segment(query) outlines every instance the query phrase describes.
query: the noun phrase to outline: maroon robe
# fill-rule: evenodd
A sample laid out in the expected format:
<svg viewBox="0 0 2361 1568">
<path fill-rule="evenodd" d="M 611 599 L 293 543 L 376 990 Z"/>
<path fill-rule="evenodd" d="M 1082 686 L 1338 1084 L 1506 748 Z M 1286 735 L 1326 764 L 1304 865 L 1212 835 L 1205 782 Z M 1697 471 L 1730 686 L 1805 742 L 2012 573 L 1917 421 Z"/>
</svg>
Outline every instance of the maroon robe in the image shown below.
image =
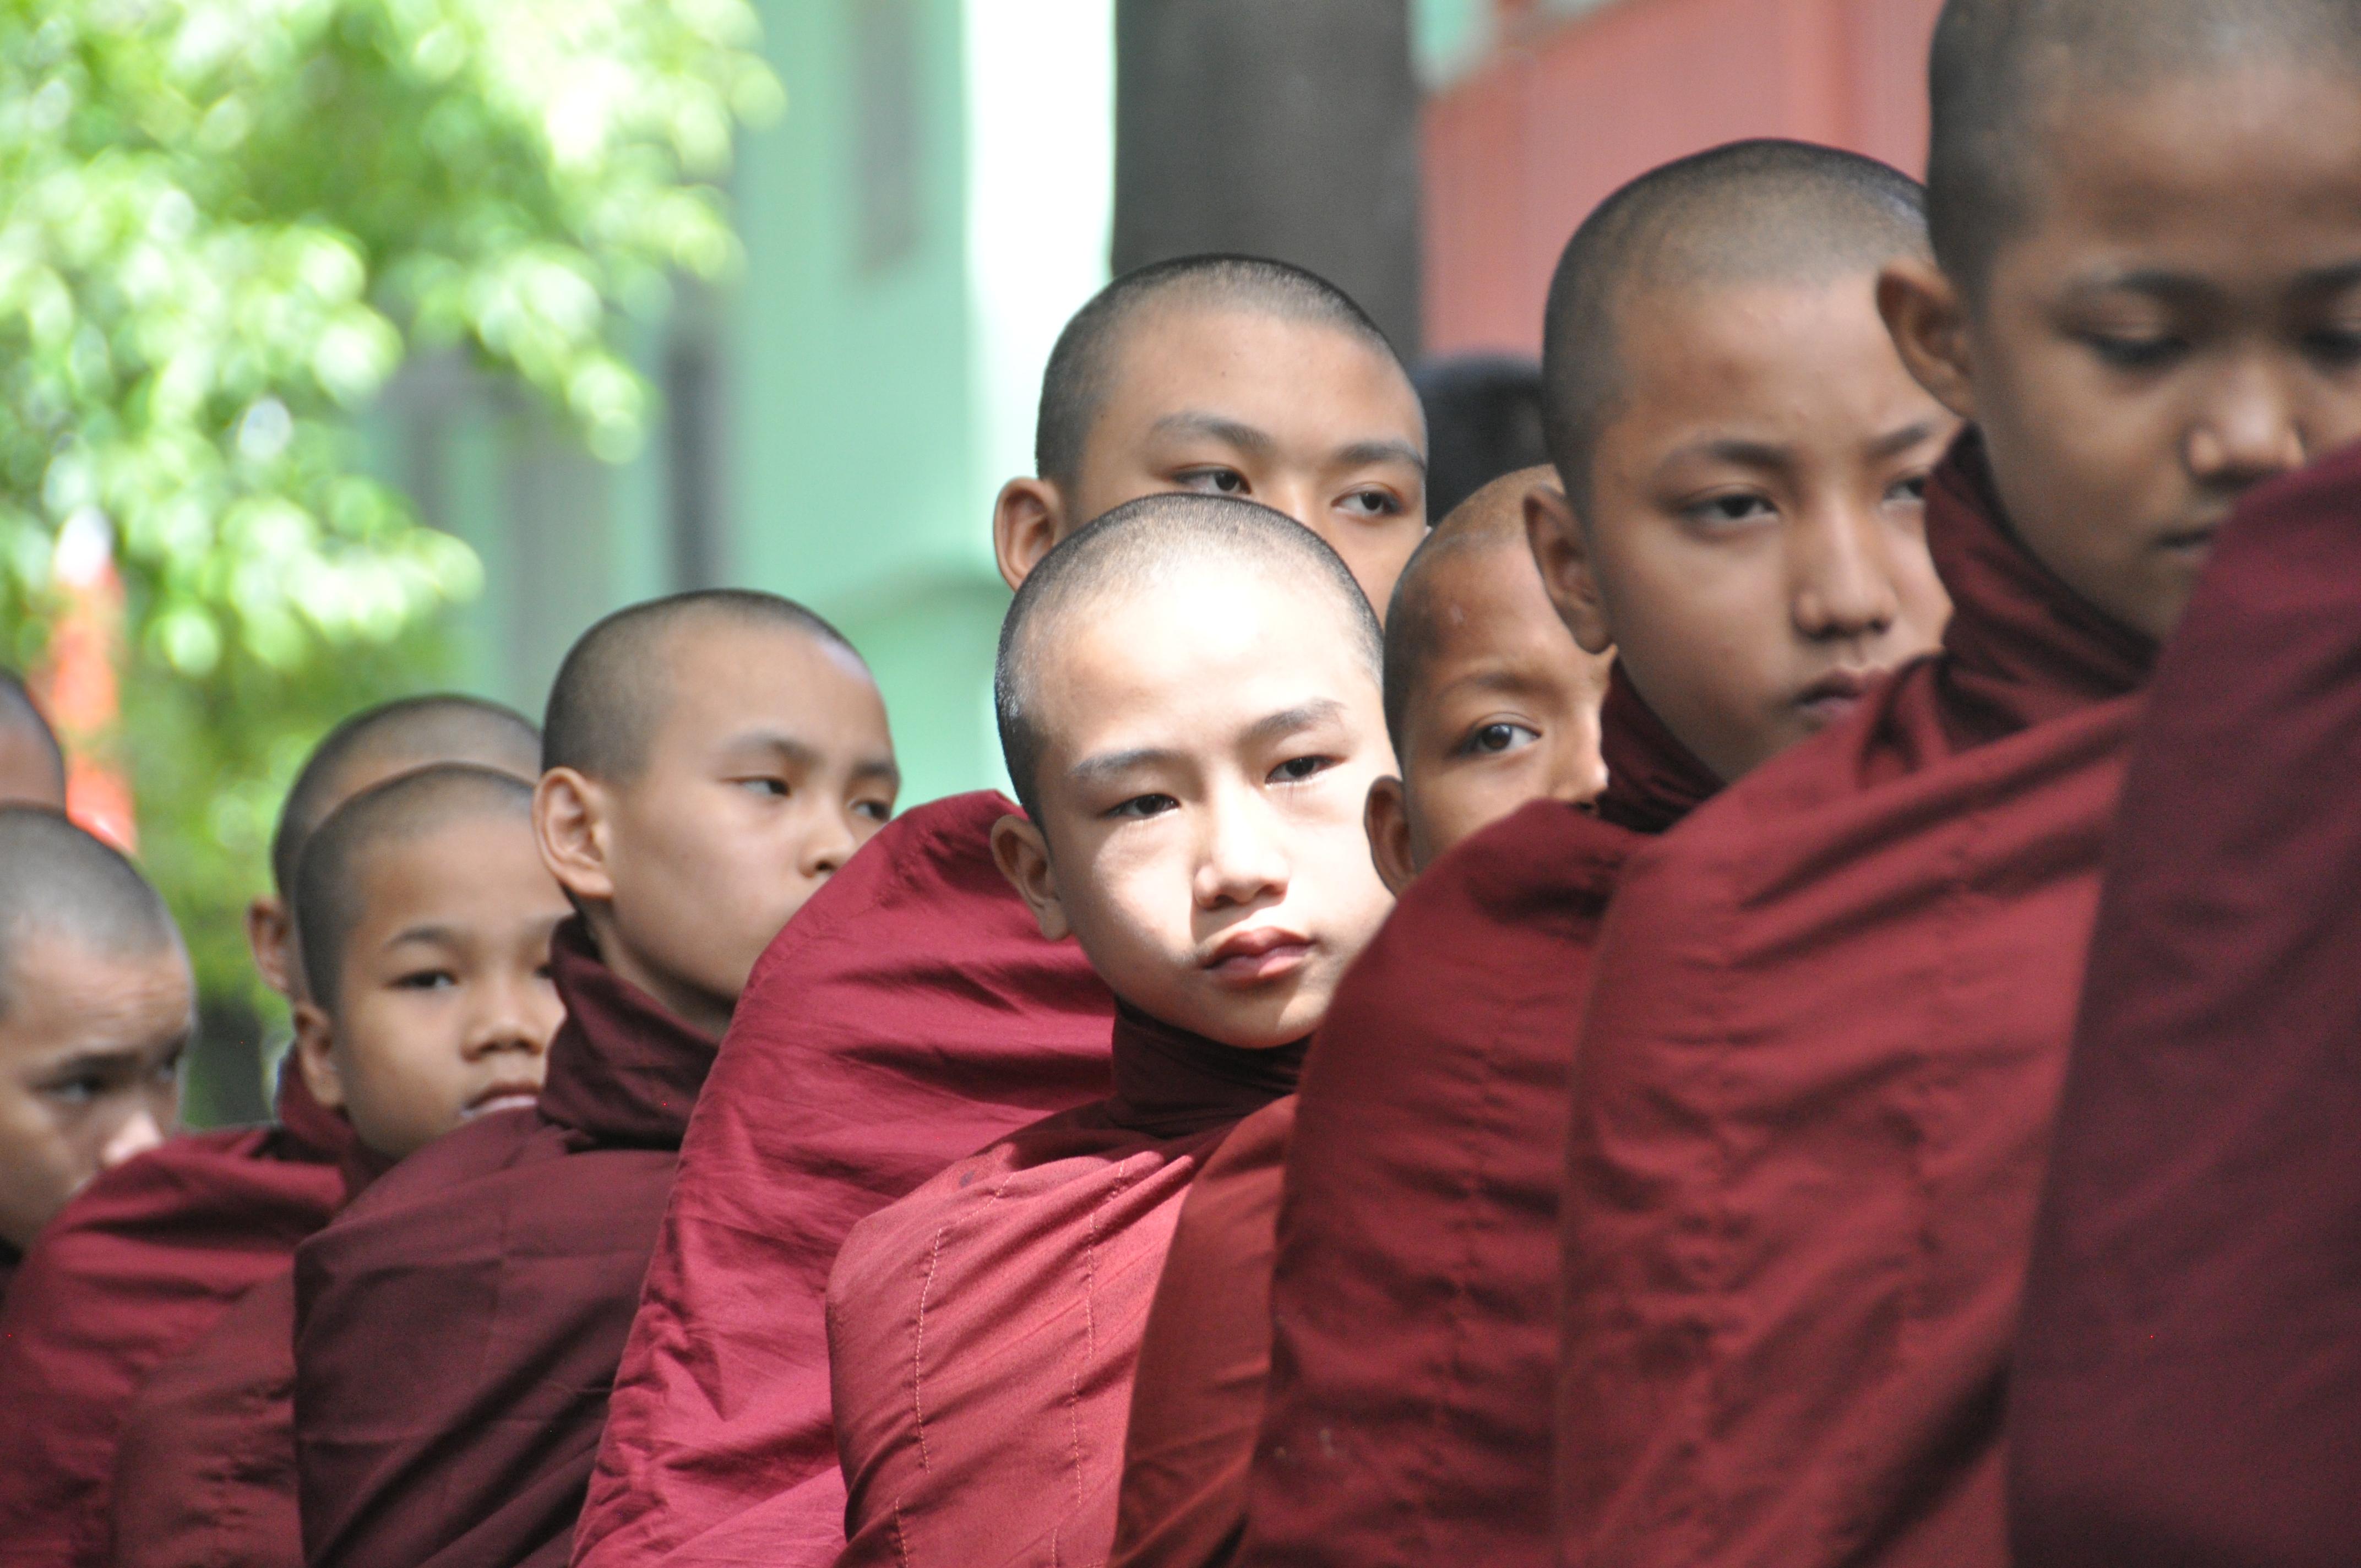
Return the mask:
<svg viewBox="0 0 2361 1568">
<path fill-rule="evenodd" d="M 292 1417 L 295 1300 L 291 1266 L 258 1283 L 187 1351 L 159 1367 L 132 1400 L 120 1442 L 112 1497 L 112 1568 L 302 1568 Z"/>
<path fill-rule="evenodd" d="M 828 1299 L 833 1409 L 847 1491 L 845 1564 L 922 1568 L 1010 1568 L 1103 1563 L 1112 1544 L 1132 1370 L 1163 1257 L 1191 1180 L 1239 1121 L 1293 1088 L 1304 1046 L 1255 1051 L 1217 1045 L 1124 1008 L 1113 1035 L 1114 1097 L 1016 1132 L 953 1164 L 913 1193 L 853 1227 L 832 1272 Z"/>
<path fill-rule="evenodd" d="M 1719 781 L 1655 719 L 1619 667 L 1601 719 L 1611 783 L 1596 816 L 1554 802 L 1534 802 L 1440 857 L 1416 882 L 1341 990 L 1311 1054 L 1280 1220 L 1268 1325 L 1271 1376 L 1249 1475 L 1240 1453 L 1227 1506 L 1230 1531 L 1246 1527 L 1240 1561 L 1292 1564 L 1466 1563 L 1540 1565 L 1550 1562 L 1552 1409 L 1533 1391 L 1554 1386 L 1557 1356 L 1558 1195 L 1563 1178 L 1569 1073 L 1600 919 L 1626 854 L 1719 790 Z M 1194 1550 L 1139 1560 L 1176 1563 L 1226 1561 Z"/>
<path fill-rule="evenodd" d="M 2004 1568 L 2001 1408 L 2033 1218 L 2097 893 L 2100 856 L 2153 646 L 2081 601 L 2013 540 L 1971 433 L 1936 472 L 1927 513 L 1929 547 L 1956 607 L 1941 654 L 1906 667 L 1845 723 L 1773 759 L 1628 862 L 1604 935 L 1576 1063 L 1565 1212 L 1564 1338 L 1557 1452 L 1561 1560 L 1628 1565 Z"/>
<path fill-rule="evenodd" d="M 713 1057 L 714 1045 L 599 962 L 578 919 L 558 927 L 552 966 L 567 1018 L 551 1045 L 546 1081 L 536 1108 L 488 1114 L 409 1157 L 298 1250 L 295 1423 L 305 1560 L 339 1568 L 496 1568 L 566 1563 L 621 1349 L 675 1168 L 678 1142 Z"/>
<path fill-rule="evenodd" d="M 160 1363 L 187 1347 L 258 1281 L 285 1269 L 296 1245 L 327 1221 L 345 1195 L 337 1163 L 351 1143 L 349 1124 L 314 1102 L 291 1063 L 280 1074 L 276 1126 L 184 1135 L 96 1177 L 46 1228 L 23 1263 L 0 1317 L 0 1407 L 16 1419 L 0 1421 L 0 1563 L 94 1564 L 104 1561 L 116 1447 L 128 1401 Z"/>
<path fill-rule="evenodd" d="M 783 1568 L 825 1567 L 843 1547 L 843 1486 L 831 1435 L 824 1298 L 830 1265 L 851 1225 L 996 1136 L 1106 1093 L 1111 997 L 1073 943 L 1049 943 L 992 861 L 990 827 L 1016 807 L 996 794 L 976 793 L 924 805 L 890 823 L 818 892 L 763 957 L 741 1002 L 682 1154 L 683 1165 L 618 1382 L 577 1560 L 611 1567 L 759 1561 Z"/>
<path fill-rule="evenodd" d="M 2361 1556 L 2361 449 L 2252 495 L 2234 521 L 2161 663 L 2123 795 L 2021 1332 L 2010 1413 L 2015 1549 L 2025 1568 L 2136 1563 L 2162 1568 L 2323 1568 Z"/>
</svg>

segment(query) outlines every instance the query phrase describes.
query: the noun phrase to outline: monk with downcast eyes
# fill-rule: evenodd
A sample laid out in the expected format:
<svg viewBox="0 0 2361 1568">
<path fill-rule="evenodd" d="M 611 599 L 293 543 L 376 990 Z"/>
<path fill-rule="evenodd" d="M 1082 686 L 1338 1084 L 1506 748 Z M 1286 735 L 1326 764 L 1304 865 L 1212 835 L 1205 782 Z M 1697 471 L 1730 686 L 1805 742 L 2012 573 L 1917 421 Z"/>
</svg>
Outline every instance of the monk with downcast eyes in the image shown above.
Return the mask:
<svg viewBox="0 0 2361 1568">
<path fill-rule="evenodd" d="M 42 1412 L 41 1420 L 0 1427 L 0 1541 L 42 1563 L 104 1562 L 116 1445 L 130 1398 L 155 1368 L 189 1346 L 257 1283 L 285 1270 L 296 1245 L 325 1222 L 346 1199 L 350 1124 L 317 1102 L 291 1058 L 280 1073 L 272 1125 L 184 1135 L 100 1175 L 49 1226 L 0 1324 L 0 1387 Z M 476 762 L 530 779 L 538 763 L 539 734 L 527 720 L 505 708 L 461 696 L 428 695 L 383 705 L 348 718 L 324 738 L 302 768 L 281 808 L 270 851 L 275 890 L 252 903 L 247 930 L 258 972 L 280 994 L 301 998 L 302 982 L 290 921 L 297 863 L 310 835 L 340 803 L 390 777 L 443 762 Z"/>
<path fill-rule="evenodd" d="M 849 1495 L 847 1565 L 1104 1561 L 1112 1540 L 1132 1365 L 1167 1242 L 1190 1180 L 1238 1121 L 1292 1088 L 1305 1037 L 1392 901 L 1370 865 L 1359 819 L 1368 784 L 1392 763 L 1383 728 L 1378 621 L 1344 562 L 1314 535 L 1281 515 L 1240 500 L 1165 496 L 1122 506 L 1052 551 L 1019 593 L 1004 631 L 996 687 L 1004 748 L 1025 808 L 994 826 L 995 858 L 1049 940 L 1074 938 L 1117 997 L 1112 1098 L 998 1139 L 854 1228 L 835 1265 L 829 1297 L 834 1420 Z"/>
<path fill-rule="evenodd" d="M 597 1568 L 750 1558 L 820 1568 L 843 1548 L 844 1497 L 830 1427 L 823 1292 L 849 1227 L 961 1157 L 1040 1117 L 1104 1097 L 1113 997 L 1073 945 L 1049 943 L 993 862 L 991 831 L 1012 804 L 988 790 L 927 804 L 901 818 L 787 929 L 760 967 L 715 1068 L 715 1091 L 693 1133 L 624 1365 L 582 1531 L 582 1562 Z M 1286 513 L 1329 543 L 1378 606 L 1425 529 L 1423 416 L 1406 372 L 1380 333 L 1345 294 L 1301 269 L 1250 258 L 1196 257 L 1118 278 L 1078 313 L 1060 339 L 1043 378 L 1035 474 L 1009 481 L 994 509 L 994 544 L 1002 575 L 1014 588 L 1057 543 L 1110 508 L 1151 493 L 1201 493 L 1252 499 Z"/>
<path fill-rule="evenodd" d="M 533 841 L 530 784 L 495 770 L 448 763 L 401 775 L 365 792 L 334 812 L 303 848 L 293 909 L 306 984 L 295 1010 L 297 1065 L 316 1101 L 348 1119 L 356 1135 L 346 1172 L 353 1190 L 463 1122 L 534 1102 L 562 1010 L 549 975 L 550 936 L 568 910 Z M 302 1563 L 293 1421 L 295 1298 L 291 1268 L 258 1282 L 186 1351 L 163 1364 L 132 1399 L 114 1474 L 111 1562 L 119 1568 L 181 1568 L 192 1563 L 229 1562 L 254 1568 Z"/>
<path fill-rule="evenodd" d="M 1756 772 L 1628 867 L 1609 920 L 1576 1064 L 1565 1218 L 1559 1509 L 1561 1560 L 1665 1565 L 2009 1564 L 2004 1420 L 2035 1419 L 2027 1359 L 2072 1346 L 2016 1338 L 2037 1198 L 2050 1149 L 2109 825 L 2158 643 L 2176 623 L 2216 532 L 2246 490 L 2361 433 L 2361 363 L 2349 328 L 2361 291 L 2361 98 L 2345 66 L 2353 9 L 2221 0 L 1952 0 L 1936 34 L 1929 207 L 1936 258 L 1890 263 L 1878 299 L 1900 354 L 1929 392 L 1972 423 L 1929 487 L 1927 536 L 1955 607 L 1941 654 L 1905 672 L 1843 724 Z M 2147 1475 L 2161 1456 L 2202 1453 L 2205 1419 L 2088 1432 L 2078 1398 L 2050 1407 L 2053 1475 Z M 2070 1499 L 2045 1527 L 2069 1541 L 2095 1516 Z M 2150 1539 L 2133 1533 L 2087 1561 L 2147 1560 Z"/>
<path fill-rule="evenodd" d="M 405 1160 L 298 1251 L 295 1421 L 305 1560 L 340 1565 L 565 1563 L 614 1376 L 688 1117 L 737 997 L 765 943 L 890 816 L 898 782 L 882 704 L 866 667 L 836 630 L 801 607 L 766 594 L 720 590 L 676 596 L 618 612 L 588 631 L 563 663 L 550 700 L 533 819 L 541 857 L 577 911 L 552 939 L 553 978 L 566 1011 L 536 1103 L 484 1114 Z"/>
</svg>

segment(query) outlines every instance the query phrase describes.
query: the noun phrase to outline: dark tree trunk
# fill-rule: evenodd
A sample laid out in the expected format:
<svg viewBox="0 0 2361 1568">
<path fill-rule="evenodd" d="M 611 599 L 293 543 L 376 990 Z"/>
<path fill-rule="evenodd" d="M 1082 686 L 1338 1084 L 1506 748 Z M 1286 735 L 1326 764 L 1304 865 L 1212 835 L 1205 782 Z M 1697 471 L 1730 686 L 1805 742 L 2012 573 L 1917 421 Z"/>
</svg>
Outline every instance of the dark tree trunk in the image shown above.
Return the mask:
<svg viewBox="0 0 2361 1568">
<path fill-rule="evenodd" d="M 1410 59 L 1408 0 L 1118 0 L 1116 189 L 1112 263 L 1116 271 L 1194 252 L 1228 251 L 1268 256 L 1311 269 L 1345 290 L 1379 323 L 1407 358 L 1420 346 L 1418 94 Z"/>
</svg>

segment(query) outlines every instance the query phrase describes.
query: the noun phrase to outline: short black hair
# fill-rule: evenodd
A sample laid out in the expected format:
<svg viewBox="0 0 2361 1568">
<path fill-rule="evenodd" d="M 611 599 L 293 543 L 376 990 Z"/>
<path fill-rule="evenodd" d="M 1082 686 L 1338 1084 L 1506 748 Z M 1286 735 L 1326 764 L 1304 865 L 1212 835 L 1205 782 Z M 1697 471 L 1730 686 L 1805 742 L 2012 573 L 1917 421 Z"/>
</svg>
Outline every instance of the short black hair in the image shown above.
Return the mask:
<svg viewBox="0 0 2361 1568">
<path fill-rule="evenodd" d="M 1407 726 L 1411 702 L 1425 674 L 1438 636 L 1440 606 L 1433 580 L 1441 565 L 1478 553 L 1502 550 L 1512 557 L 1504 569 L 1535 571 L 1524 526 L 1523 499 L 1532 487 L 1552 477 L 1547 467 L 1533 466 L 1497 477 L 1460 504 L 1433 528 L 1407 563 L 1396 583 L 1384 622 L 1383 693 L 1386 722 L 1398 763 L 1408 768 Z"/>
<path fill-rule="evenodd" d="M 181 948 L 179 930 L 162 898 L 125 855 L 47 806 L 0 804 L 0 1016 L 5 1016 L 16 980 L 14 948 L 29 938 L 60 938 L 109 955 L 142 956 Z"/>
<path fill-rule="evenodd" d="M 668 705 L 669 689 L 663 664 L 663 643 L 677 630 L 700 620 L 778 629 L 807 635 L 861 663 L 858 652 L 841 632 L 808 608 L 775 594 L 733 587 L 683 592 L 627 607 L 602 619 L 581 636 L 566 656 L 555 679 L 544 718 L 543 770 L 564 767 L 611 783 L 629 783 L 645 766 L 654 730 Z"/>
<path fill-rule="evenodd" d="M 1936 258 L 1971 300 L 1980 296 L 1998 250 L 2030 220 L 2044 161 L 2039 151 L 2044 118 L 2070 86 L 2123 91 L 2170 77 L 2212 72 L 2241 60 L 2273 59 L 2306 63 L 2333 60 L 2346 72 L 2361 73 L 2361 5 L 2344 0 L 1949 0 L 1938 20 L 1929 58 L 1929 214 Z"/>
<path fill-rule="evenodd" d="M 1363 590 L 1346 565 L 1323 540 L 1286 514 L 1242 499 L 1193 493 L 1159 493 L 1119 505 L 1057 544 L 1025 580 L 1004 621 L 995 668 L 995 713 L 1008 775 L 1024 809 L 1039 825 L 1038 773 L 1046 740 L 1038 726 L 1033 692 L 1041 641 L 1077 605 L 1144 589 L 1180 566 L 1213 561 L 1234 572 L 1283 573 L 1290 586 L 1329 595 L 1341 609 L 1375 678 L 1382 680 L 1382 630 Z"/>
<path fill-rule="evenodd" d="M 64 751 L 54 730 L 33 700 L 23 679 L 14 672 L 0 667 L 0 730 L 12 730 L 31 738 L 37 750 L 47 756 L 54 774 L 58 793 L 62 795 L 67 776 Z"/>
<path fill-rule="evenodd" d="M 1334 327 L 1359 339 L 1399 367 L 1400 355 L 1368 314 L 1341 289 L 1301 267 L 1263 258 L 1208 254 L 1145 265 L 1112 280 L 1079 310 L 1060 334 L 1045 367 L 1037 423 L 1035 455 L 1038 476 L 1068 486 L 1078 477 L 1087 439 L 1109 395 L 1125 333 L 1152 306 L 1230 308 Z"/>
<path fill-rule="evenodd" d="M 1542 368 L 1538 361 L 1519 356 L 1485 354 L 1447 356 L 1422 364 L 1413 377 L 1428 428 L 1427 501 L 1430 518 L 1442 519 L 1497 478 L 1548 461 L 1543 422 Z"/>
<path fill-rule="evenodd" d="M 349 940 L 364 916 L 363 862 L 374 852 L 457 821 L 488 815 L 513 817 L 529 835 L 534 791 L 533 784 L 501 770 L 461 763 L 441 763 L 397 775 L 351 797 L 333 810 L 308 839 L 299 862 L 293 907 L 296 934 L 308 992 L 318 1004 L 334 1014 Z"/>
<path fill-rule="evenodd" d="M 282 901 L 295 895 L 298 863 L 310 835 L 351 793 L 354 775 L 373 765 L 398 772 L 441 762 L 471 762 L 505 768 L 528 777 L 536 770 L 541 737 L 530 719 L 502 705 L 461 694 L 437 693 L 401 698 L 367 708 L 342 720 L 317 744 L 298 774 L 281 807 L 269 851 L 275 884 Z"/>
<path fill-rule="evenodd" d="M 1871 158 L 1808 143 L 1760 138 L 1730 144 L 1664 165 L 1619 189 L 1585 220 L 1565 248 L 1550 287 L 1544 326 L 1543 380 L 1544 428 L 1550 455 L 1577 510 L 1587 504 L 1590 465 L 1598 437 L 1618 411 L 1626 379 L 1618 345 L 1620 312 L 1642 291 L 1763 282 L 1821 283 L 1905 256 L 1928 254 L 1923 188 L 1906 175 Z"/>
</svg>

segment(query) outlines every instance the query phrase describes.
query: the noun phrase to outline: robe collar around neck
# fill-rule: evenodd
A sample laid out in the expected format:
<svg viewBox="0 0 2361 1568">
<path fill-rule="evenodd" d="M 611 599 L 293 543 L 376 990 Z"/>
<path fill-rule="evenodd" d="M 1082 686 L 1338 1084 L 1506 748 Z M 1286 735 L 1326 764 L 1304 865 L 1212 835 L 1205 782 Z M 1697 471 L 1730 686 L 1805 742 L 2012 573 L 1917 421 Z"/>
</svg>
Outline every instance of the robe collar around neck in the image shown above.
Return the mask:
<svg viewBox="0 0 2361 1568">
<path fill-rule="evenodd" d="M 1107 1103 L 1112 1119 L 1126 1128 L 1162 1137 L 1187 1137 L 1241 1119 L 1296 1088 L 1309 1039 L 1268 1049 L 1246 1049 L 1221 1044 L 1153 1018 L 1118 1000 L 1113 1039 L 1114 1095 Z"/>
<path fill-rule="evenodd" d="M 1620 659 L 1610 667 L 1609 690 L 1600 712 L 1601 753 L 1609 773 L 1609 785 L 1597 803 L 1598 814 L 1609 823 L 1636 832 L 1653 834 L 1665 831 L 1718 792 L 1723 783 L 1673 734 L 1632 685 Z"/>
<path fill-rule="evenodd" d="M 606 1144 L 677 1149 L 719 1043 L 678 1020 L 658 1003 L 614 973 L 599 958 L 579 916 L 559 925 L 552 941 L 552 971 L 567 1015 L 550 1048 L 547 1076 L 538 1104 L 544 1118 Z"/>
</svg>

